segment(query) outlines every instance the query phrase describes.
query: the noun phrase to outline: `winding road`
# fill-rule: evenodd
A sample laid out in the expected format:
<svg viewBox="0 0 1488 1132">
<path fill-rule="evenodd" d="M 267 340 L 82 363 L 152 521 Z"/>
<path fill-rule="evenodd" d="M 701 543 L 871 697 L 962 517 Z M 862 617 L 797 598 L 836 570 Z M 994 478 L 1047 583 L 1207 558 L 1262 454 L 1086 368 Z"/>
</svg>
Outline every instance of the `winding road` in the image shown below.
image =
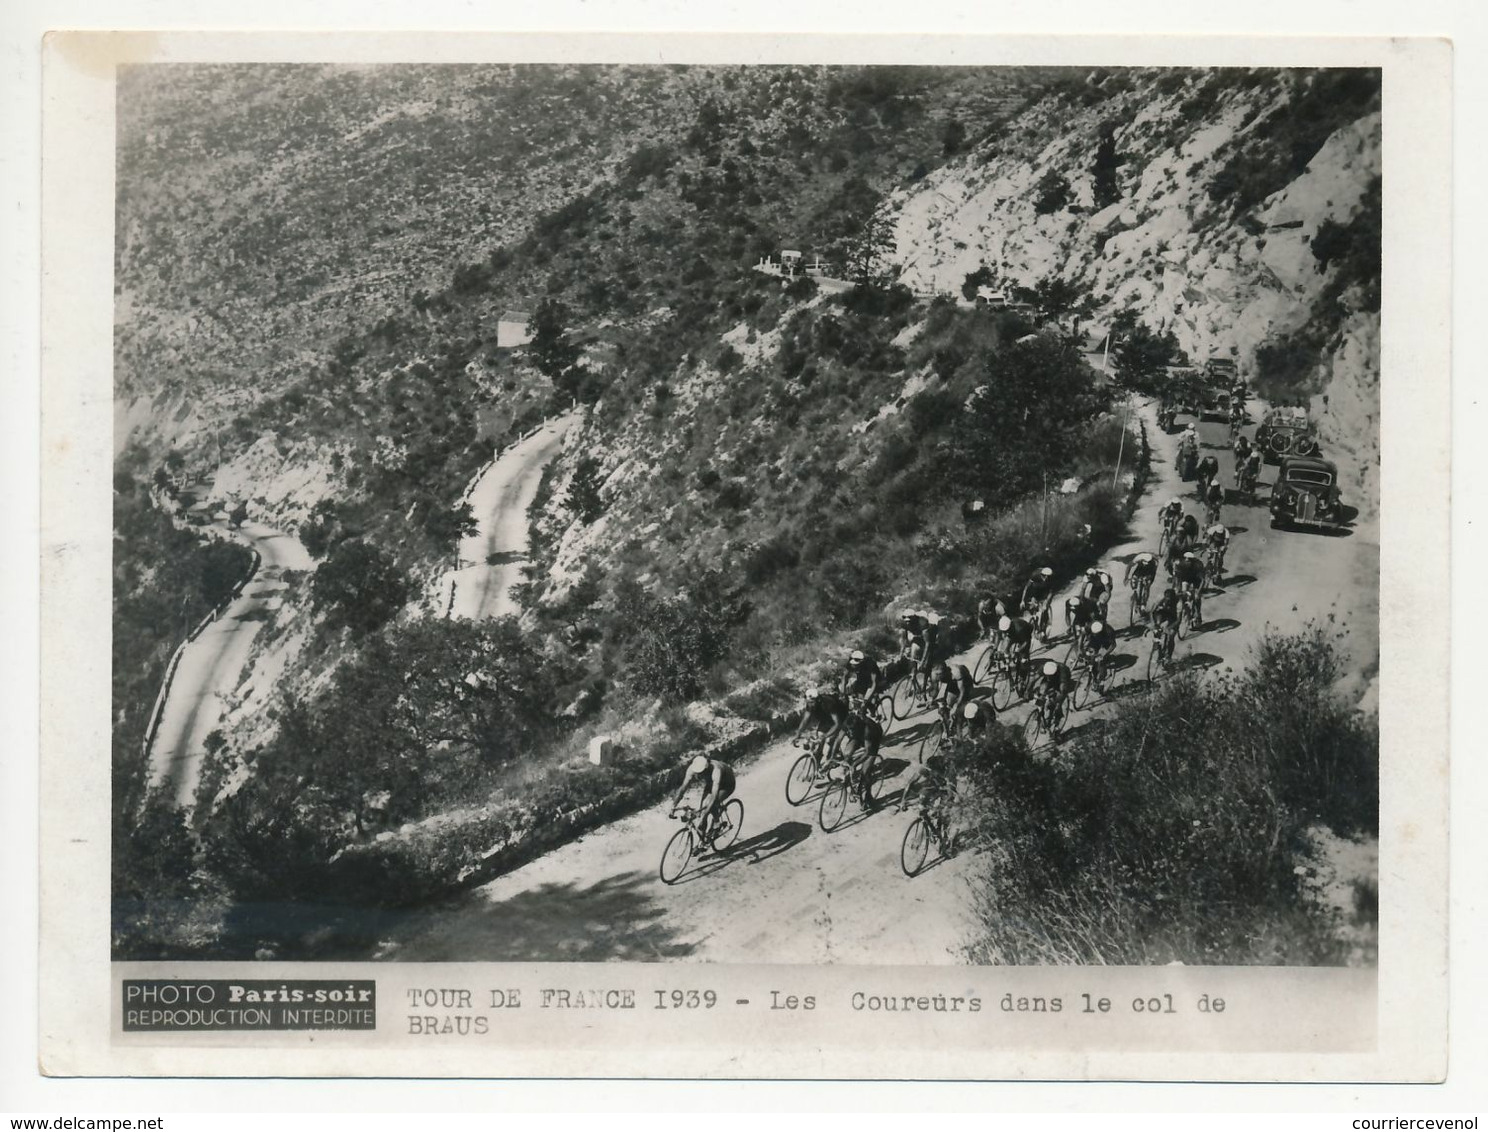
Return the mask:
<svg viewBox="0 0 1488 1132">
<path fill-rule="evenodd" d="M 240 595 L 197 636 L 185 645 L 162 710 L 161 721 L 150 751 L 151 782 L 167 787 L 179 805 L 192 807 L 207 736 L 223 722 L 232 695 L 241 682 L 254 639 L 264 623 L 282 603 L 284 570 L 313 570 L 314 562 L 298 539 L 250 520 L 229 534 L 258 552 L 262 563 Z"/>
<path fill-rule="evenodd" d="M 505 616 L 519 611 L 509 592 L 513 584 L 521 581 L 528 550 L 528 509 L 535 498 L 545 468 L 561 451 L 566 433 L 579 418 L 572 414 L 553 420 L 501 454 L 478 481 L 468 500 L 477 520 L 478 532 L 462 540 L 459 550 L 460 569 L 455 572 L 452 615 L 470 620 Z"/>
<path fill-rule="evenodd" d="M 655 870 L 674 825 L 663 803 L 593 832 L 477 889 L 423 908 L 383 926 L 373 958 L 408 960 L 686 960 L 728 963 L 954 964 L 960 962 L 968 928 L 966 878 L 976 864 L 972 853 L 934 864 L 912 880 L 899 869 L 898 852 L 909 817 L 895 814 L 898 781 L 887 783 L 888 805 L 865 817 L 851 807 L 843 825 L 826 834 L 816 824 L 816 801 L 792 808 L 783 797 L 786 774 L 799 751 L 779 741 L 738 772 L 737 794 L 746 808 L 740 841 L 723 857 L 696 864 L 673 886 L 662 885 Z M 1179 666 L 1240 666 L 1268 625 L 1292 630 L 1313 619 L 1349 630 L 1345 644 L 1356 694 L 1367 701 L 1378 658 L 1378 527 L 1362 524 L 1336 535 L 1270 531 L 1264 498 L 1275 468 L 1263 470 L 1260 506 L 1227 506 L 1223 516 L 1233 535 L 1222 591 L 1205 598 L 1205 628 L 1178 645 Z M 1152 405 L 1139 406 L 1153 446 L 1153 475 L 1129 527 L 1132 536 L 1110 550 L 1103 562 L 1118 581 L 1112 622 L 1123 630 L 1111 700 L 1143 693 L 1148 642 L 1127 625 L 1127 597 L 1119 582 L 1127 559 L 1156 545 L 1157 509 L 1174 494 L 1194 499 L 1171 466 L 1177 439 L 1157 430 Z M 899 775 L 913 759 L 930 717 L 922 715 L 892 726 L 883 749 Z M 1201 443 L 1220 457 L 1224 483 L 1232 483 L 1226 427 L 1202 422 Z M 1108 707 L 1097 704 L 1070 719 L 1074 732 Z M 1029 709 L 1017 704 L 1006 719 L 1021 724 Z M 1049 649 L 1061 656 L 1068 641 L 1054 640 Z"/>
</svg>

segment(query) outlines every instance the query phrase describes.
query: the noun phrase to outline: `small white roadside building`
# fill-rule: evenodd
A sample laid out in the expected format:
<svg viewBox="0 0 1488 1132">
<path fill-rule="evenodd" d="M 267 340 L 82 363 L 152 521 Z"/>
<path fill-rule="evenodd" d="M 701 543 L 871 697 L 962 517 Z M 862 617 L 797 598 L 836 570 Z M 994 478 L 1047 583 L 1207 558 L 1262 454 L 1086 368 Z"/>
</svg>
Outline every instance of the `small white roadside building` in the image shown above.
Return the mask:
<svg viewBox="0 0 1488 1132">
<path fill-rule="evenodd" d="M 531 317 L 528 312 L 509 309 L 500 314 L 497 325 L 497 348 L 512 348 L 527 344 L 531 339 L 530 323 Z"/>
</svg>

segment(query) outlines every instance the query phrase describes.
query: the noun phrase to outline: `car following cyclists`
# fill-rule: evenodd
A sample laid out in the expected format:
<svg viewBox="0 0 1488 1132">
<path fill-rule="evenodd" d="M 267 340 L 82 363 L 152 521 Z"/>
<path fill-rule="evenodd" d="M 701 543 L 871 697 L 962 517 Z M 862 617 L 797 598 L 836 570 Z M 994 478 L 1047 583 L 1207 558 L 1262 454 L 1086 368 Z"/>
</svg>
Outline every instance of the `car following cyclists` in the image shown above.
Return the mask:
<svg viewBox="0 0 1488 1132">
<path fill-rule="evenodd" d="M 669 815 L 674 818 L 683 798 L 694 783 L 700 784 L 702 793 L 698 808 L 700 816 L 698 831 L 702 838 L 698 853 L 706 852 L 712 827 L 724 804 L 735 790 L 735 774 L 731 765 L 722 760 L 699 754 L 689 761 L 684 772 L 682 782 L 674 798 Z"/>
</svg>

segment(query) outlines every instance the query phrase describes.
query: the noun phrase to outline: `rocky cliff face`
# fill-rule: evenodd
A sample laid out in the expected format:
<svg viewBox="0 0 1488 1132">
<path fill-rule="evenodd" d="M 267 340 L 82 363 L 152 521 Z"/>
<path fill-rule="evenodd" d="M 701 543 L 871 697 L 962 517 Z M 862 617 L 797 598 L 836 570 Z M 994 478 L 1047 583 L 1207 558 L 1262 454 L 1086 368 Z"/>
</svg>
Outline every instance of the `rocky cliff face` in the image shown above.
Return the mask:
<svg viewBox="0 0 1488 1132">
<path fill-rule="evenodd" d="M 1370 203 L 1370 189 L 1380 176 L 1381 121 L 1376 99 L 1364 85 L 1323 89 L 1317 76 L 1152 72 L 1108 76 L 1081 101 L 1055 94 L 1042 98 L 1001 134 L 893 196 L 886 205 L 895 224 L 895 254 L 903 281 L 919 291 L 956 291 L 967 274 L 985 266 L 1010 287 L 1058 278 L 1091 297 L 1088 315 L 1098 325 L 1120 311 L 1133 311 L 1154 329 L 1172 331 L 1193 362 L 1217 353 L 1236 356 L 1242 372 L 1254 377 L 1264 347 L 1309 333 L 1318 347 L 1300 392 L 1311 397 L 1329 453 L 1348 466 L 1342 472 L 1367 513 L 1378 506 L 1378 314 L 1356 293 L 1333 294 L 1348 264 L 1322 264 L 1313 247 L 1320 232 L 1349 226 Z M 1116 200 L 1098 197 L 1097 155 L 1103 130 L 1114 140 Z"/>
</svg>

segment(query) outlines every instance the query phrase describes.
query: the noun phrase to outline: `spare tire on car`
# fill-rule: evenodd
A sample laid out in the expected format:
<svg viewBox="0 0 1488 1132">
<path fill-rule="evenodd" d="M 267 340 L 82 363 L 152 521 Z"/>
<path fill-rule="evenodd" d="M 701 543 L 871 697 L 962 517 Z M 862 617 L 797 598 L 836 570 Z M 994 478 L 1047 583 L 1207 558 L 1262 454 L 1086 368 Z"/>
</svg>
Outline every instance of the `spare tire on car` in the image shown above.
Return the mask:
<svg viewBox="0 0 1488 1132">
<path fill-rule="evenodd" d="M 1280 454 L 1288 452 L 1292 445 L 1292 438 L 1289 433 L 1278 430 L 1271 433 L 1267 440 L 1268 446 L 1273 453 Z"/>
<path fill-rule="evenodd" d="M 1298 455 L 1308 456 L 1313 455 L 1317 452 L 1318 448 L 1316 441 L 1306 435 L 1298 437 L 1295 450 Z"/>
</svg>

